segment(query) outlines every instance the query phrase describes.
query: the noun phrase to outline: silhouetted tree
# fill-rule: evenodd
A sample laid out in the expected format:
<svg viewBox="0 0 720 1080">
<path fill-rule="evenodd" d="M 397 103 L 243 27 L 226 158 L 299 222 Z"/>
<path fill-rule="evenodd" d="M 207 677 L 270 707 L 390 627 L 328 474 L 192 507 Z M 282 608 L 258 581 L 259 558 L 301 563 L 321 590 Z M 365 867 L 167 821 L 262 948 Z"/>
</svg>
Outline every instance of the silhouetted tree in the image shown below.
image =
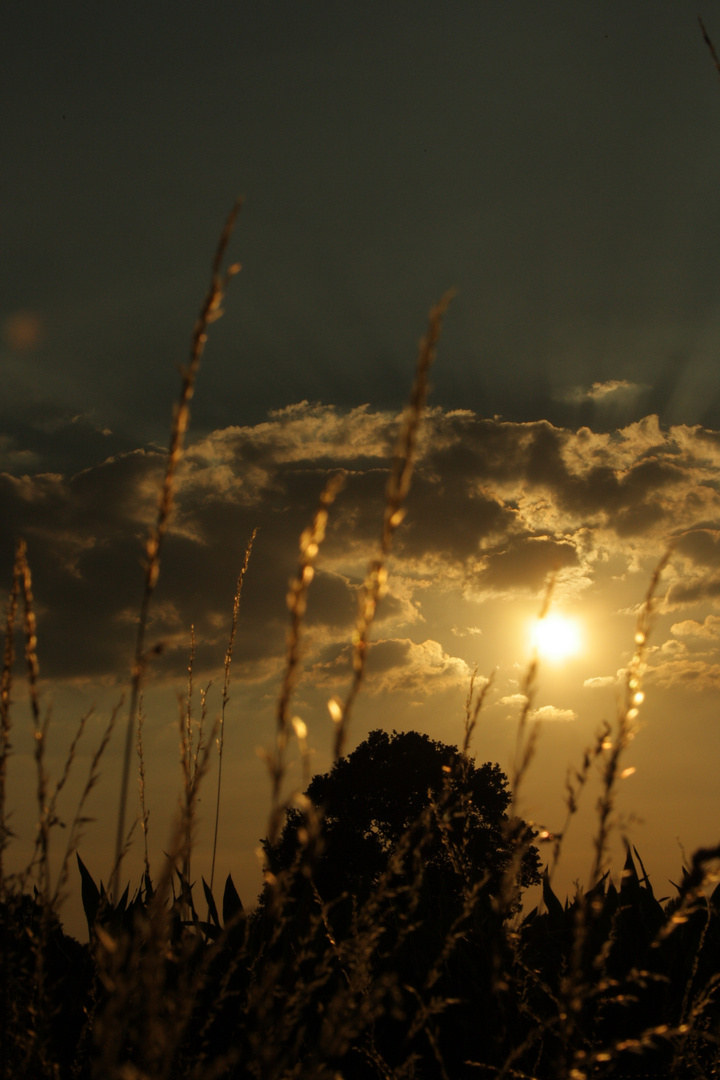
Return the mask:
<svg viewBox="0 0 720 1080">
<path fill-rule="evenodd" d="M 477 764 L 454 747 L 413 731 L 401 733 L 375 730 L 350 755 L 337 761 L 328 773 L 314 776 L 305 794 L 322 817 L 320 852 L 313 852 L 312 876 L 323 901 L 335 901 L 344 894 L 363 904 L 387 868 L 389 858 L 405 844 L 406 862 L 419 855 L 423 875 L 458 896 L 469 885 L 484 879 L 490 896 L 497 896 L 512 860 L 517 856 L 516 886 L 523 888 L 539 882 L 539 858 L 528 827 L 522 822 L 509 823 L 506 813 L 511 800 L 507 777 L 496 763 Z M 289 870 L 302 854 L 306 814 L 299 809 L 290 809 L 277 844 L 263 843 L 268 867 L 275 875 Z"/>
</svg>

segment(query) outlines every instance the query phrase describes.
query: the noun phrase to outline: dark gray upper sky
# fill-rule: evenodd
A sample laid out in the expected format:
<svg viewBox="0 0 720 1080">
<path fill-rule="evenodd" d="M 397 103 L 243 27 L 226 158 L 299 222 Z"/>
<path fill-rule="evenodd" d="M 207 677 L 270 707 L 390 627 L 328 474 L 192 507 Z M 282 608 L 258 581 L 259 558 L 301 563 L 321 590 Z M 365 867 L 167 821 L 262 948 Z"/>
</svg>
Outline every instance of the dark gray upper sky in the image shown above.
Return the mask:
<svg viewBox="0 0 720 1080">
<path fill-rule="evenodd" d="M 720 87 L 691 6 L 683 2 L 396 2 L 247 2 L 108 4 L 30 0 L 5 12 L 0 45 L 2 145 L 0 242 L 4 452 L 44 467 L 73 468 L 101 459 L 112 449 L 166 438 L 170 406 L 221 223 L 237 192 L 247 199 L 231 255 L 244 263 L 207 353 L 194 406 L 194 431 L 259 421 L 271 410 L 305 398 L 340 405 L 399 406 L 404 400 L 428 306 L 449 286 L 458 286 L 434 378 L 434 402 L 515 419 L 609 428 L 656 410 L 663 421 L 720 425 L 720 388 L 716 362 L 720 315 Z M 711 3 L 697 5 L 720 43 L 720 15 Z"/>
</svg>

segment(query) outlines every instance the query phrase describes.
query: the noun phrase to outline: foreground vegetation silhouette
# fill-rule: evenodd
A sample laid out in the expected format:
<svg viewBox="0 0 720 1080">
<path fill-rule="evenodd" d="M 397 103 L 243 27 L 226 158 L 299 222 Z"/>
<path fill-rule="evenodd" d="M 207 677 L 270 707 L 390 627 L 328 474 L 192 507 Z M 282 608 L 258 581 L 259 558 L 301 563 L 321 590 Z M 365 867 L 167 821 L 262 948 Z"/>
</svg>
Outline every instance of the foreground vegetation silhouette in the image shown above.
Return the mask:
<svg viewBox="0 0 720 1080">
<path fill-rule="evenodd" d="M 417 733 L 373 732 L 353 753 L 313 779 L 274 845 L 266 840 L 267 882 L 256 910 L 246 915 L 230 877 L 219 906 L 204 880 L 202 898 L 176 868 L 172 902 L 160 904 L 149 876 L 131 898 L 128 889 L 115 904 L 78 857 L 90 941 L 85 947 L 67 936 L 37 897 L 7 895 L 1 906 L 4 1076 L 93 1077 L 101 1076 L 250 1077 L 447 1077 L 716 1076 L 720 1007 L 715 995 L 720 981 L 720 886 L 709 898 L 699 888 L 703 864 L 718 852 L 700 853 L 665 907 L 656 899 L 643 865 L 629 849 L 619 890 L 606 875 L 593 889 L 562 905 L 544 876 L 542 905 L 521 918 L 517 911 L 523 888 L 540 882 L 538 853 L 529 827 L 506 816 L 510 798 L 506 777 L 495 764 L 477 765 L 466 753 Z"/>
</svg>

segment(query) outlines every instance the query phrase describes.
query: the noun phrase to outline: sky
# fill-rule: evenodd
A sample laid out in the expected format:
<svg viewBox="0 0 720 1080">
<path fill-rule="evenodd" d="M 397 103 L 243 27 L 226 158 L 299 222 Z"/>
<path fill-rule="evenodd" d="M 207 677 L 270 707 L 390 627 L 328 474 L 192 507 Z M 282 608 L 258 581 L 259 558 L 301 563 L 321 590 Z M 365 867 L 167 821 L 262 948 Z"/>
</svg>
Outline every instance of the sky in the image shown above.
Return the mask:
<svg viewBox="0 0 720 1080">
<path fill-rule="evenodd" d="M 291 708 L 307 724 L 315 771 L 329 767 L 332 729 L 326 700 L 347 688 L 358 590 L 381 533 L 385 483 L 429 308 L 449 287 L 458 290 L 445 318 L 405 521 L 398 530 L 349 743 L 355 746 L 373 727 L 420 730 L 446 742 L 462 741 L 466 691 L 494 674 L 472 745 L 477 757 L 510 768 L 534 624 L 553 573 L 551 611 L 574 621 L 578 635 L 569 656 L 543 656 L 529 709 L 541 728 L 535 760 L 518 796 L 523 816 L 552 832 L 562 828 L 565 779 L 605 720 L 613 722 L 634 646 L 635 624 L 654 569 L 673 544 L 659 584 L 643 679 L 645 696 L 618 800 L 621 827 L 642 855 L 660 896 L 672 894 L 685 850 L 716 843 L 720 605 L 720 385 L 716 371 L 720 327 L 720 84 L 695 16 L 686 3 L 522 2 L 216 3 L 199 6 L 28 2 L 6 13 L 0 49 L 0 113 L 3 135 L 0 321 L 0 553 L 9 585 L 16 538 L 26 537 L 36 602 L 43 709 L 52 709 L 47 764 L 56 780 L 79 718 L 94 707 L 62 803 L 67 818 L 107 717 L 127 686 L 147 529 L 155 514 L 173 405 L 221 225 L 237 193 L 246 200 L 228 257 L 241 263 L 203 358 L 149 632 L 163 647 L 144 688 L 144 747 L 152 850 L 162 853 L 179 790 L 178 717 L 194 626 L 194 715 L 207 684 L 207 730 L 218 716 L 235 584 L 249 538 L 258 529 L 242 595 L 225 727 L 218 878 L 231 871 L 247 904 L 262 885 L 256 850 L 269 809 L 269 779 L 256 749 L 270 746 L 286 648 L 288 582 L 297 567 L 299 540 L 329 476 L 342 467 L 349 476 L 332 509 L 309 595 L 301 676 Z M 8 780 L 14 839 L 6 857 L 20 866 L 34 838 L 34 763 L 19 664 Z M 125 710 L 103 764 L 81 853 L 95 877 L 109 878 L 121 766 Z M 597 776 L 566 839 L 557 889 L 587 880 Z M 200 801 L 195 868 L 208 877 L 218 762 L 214 756 Z M 696 6 L 720 46 L 720 14 L 709 1 Z M 142 844 L 137 839 L 126 872 L 135 874 Z M 287 791 L 304 782 L 293 763 Z"/>
</svg>

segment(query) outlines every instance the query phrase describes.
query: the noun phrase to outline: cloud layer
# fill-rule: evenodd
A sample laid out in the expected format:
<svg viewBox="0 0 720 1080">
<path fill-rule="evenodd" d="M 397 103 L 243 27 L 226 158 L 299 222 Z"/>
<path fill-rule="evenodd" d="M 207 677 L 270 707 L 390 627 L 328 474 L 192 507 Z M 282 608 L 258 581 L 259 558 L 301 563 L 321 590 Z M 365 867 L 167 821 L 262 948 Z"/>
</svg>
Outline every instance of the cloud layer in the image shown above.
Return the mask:
<svg viewBox="0 0 720 1080">
<path fill-rule="evenodd" d="M 455 653 L 461 640 L 486 640 L 493 630 L 482 621 L 485 603 L 540 597 L 553 573 L 557 598 L 579 597 L 609 576 L 617 578 L 657 562 L 671 541 L 675 547 L 662 589 L 664 607 L 675 618 L 667 641 L 651 655 L 652 667 L 666 683 L 717 684 L 720 589 L 720 434 L 697 426 L 661 427 L 654 415 L 611 433 L 562 429 L 545 422 L 513 423 L 479 418 L 468 410 L 431 410 L 422 431 L 407 518 L 397 534 L 388 595 L 380 610 L 369 667 L 369 690 L 426 694 L 468 678 L 468 663 Z M 324 483 L 338 468 L 348 471 L 345 487 L 334 505 L 308 606 L 305 660 L 308 677 L 332 685 L 350 670 L 348 653 L 360 585 L 380 532 L 384 490 L 399 418 L 365 407 L 347 411 L 304 402 L 272 414 L 260 425 L 216 430 L 191 444 L 178 477 L 175 514 L 163 556 L 160 583 L 152 614 L 151 638 L 165 643 L 161 670 L 181 669 L 192 623 L 195 627 L 198 666 L 213 667 L 223 656 L 236 577 L 251 530 L 259 530 L 244 590 L 237 654 L 243 679 L 262 683 L 280 670 L 285 649 L 287 584 L 297 565 L 298 537 L 311 518 Z M 139 600 L 143 538 L 155 512 L 164 454 L 148 447 L 115 455 L 75 475 L 23 473 L 24 460 L 6 460 L 16 468 L 0 475 L 2 522 L 0 549 L 9 579 L 14 538 L 26 536 L 38 600 L 43 672 L 49 677 L 111 679 L 126 672 Z M 432 606 L 455 597 L 477 606 L 475 619 L 453 620 L 450 634 L 441 639 L 431 619 Z M 600 670 L 586 684 L 605 685 L 613 676 Z"/>
</svg>

